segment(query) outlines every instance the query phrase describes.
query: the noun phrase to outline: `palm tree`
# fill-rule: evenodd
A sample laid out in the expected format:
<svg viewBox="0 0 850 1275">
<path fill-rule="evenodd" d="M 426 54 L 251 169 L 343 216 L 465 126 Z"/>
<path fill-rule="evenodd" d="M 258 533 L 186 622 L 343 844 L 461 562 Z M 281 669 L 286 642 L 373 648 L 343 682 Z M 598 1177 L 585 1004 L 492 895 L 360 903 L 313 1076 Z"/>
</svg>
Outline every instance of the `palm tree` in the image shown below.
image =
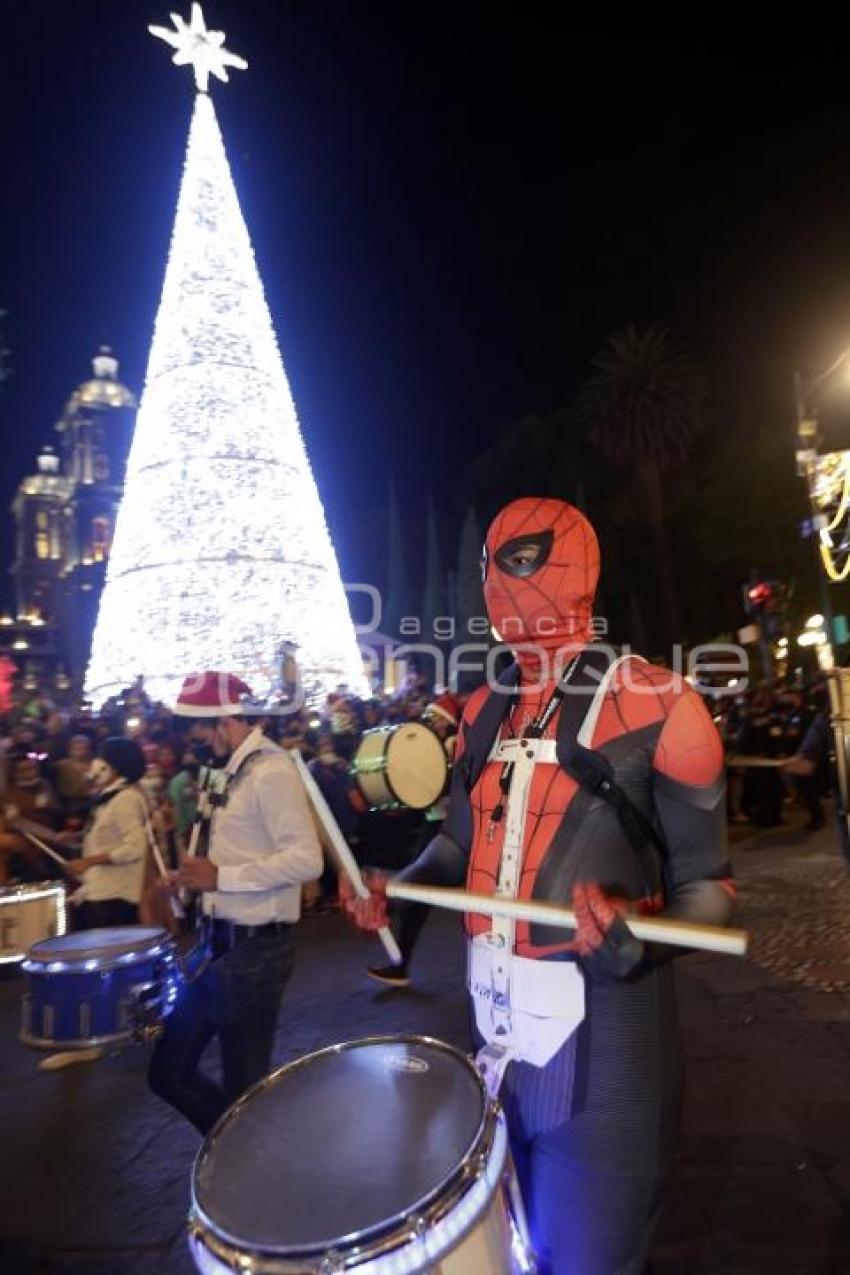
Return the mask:
<svg viewBox="0 0 850 1275">
<path fill-rule="evenodd" d="M 666 524 L 663 476 L 683 465 L 705 418 L 706 392 L 702 374 L 681 346 L 676 344 L 668 330 L 652 324 L 642 331 L 631 325 L 625 331 L 614 334 L 591 362 L 595 370 L 584 386 L 577 401 L 582 418 L 589 425 L 591 443 L 612 463 L 635 474 L 643 495 L 651 531 L 666 643 L 683 638 Z"/>
</svg>

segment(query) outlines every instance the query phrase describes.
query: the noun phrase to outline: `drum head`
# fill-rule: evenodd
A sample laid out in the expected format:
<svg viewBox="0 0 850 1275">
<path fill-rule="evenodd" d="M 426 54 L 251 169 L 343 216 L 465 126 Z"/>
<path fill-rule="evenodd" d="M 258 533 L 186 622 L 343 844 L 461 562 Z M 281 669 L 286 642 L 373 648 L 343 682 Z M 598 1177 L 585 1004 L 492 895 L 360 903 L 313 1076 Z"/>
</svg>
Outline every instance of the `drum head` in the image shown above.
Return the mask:
<svg viewBox="0 0 850 1275">
<path fill-rule="evenodd" d="M 482 1136 L 487 1107 L 484 1085 L 470 1061 L 449 1046 L 425 1038 L 399 1037 L 356 1042 L 313 1054 L 272 1074 L 231 1108 L 203 1145 L 192 1174 L 195 1207 L 221 1237 L 249 1251 L 260 1249 L 281 1254 L 318 1252 L 356 1239 L 361 1242 L 386 1231 L 439 1192 L 460 1167 Z"/>
<path fill-rule="evenodd" d="M 439 798 L 445 786 L 447 770 L 447 762 L 444 747 L 437 735 L 425 725 L 414 722 L 396 728 L 389 742 L 387 752 L 387 777 L 395 795 L 400 802 L 413 809 L 426 809 Z"/>
<path fill-rule="evenodd" d="M 126 926 L 100 928 L 70 933 L 40 941 L 32 946 L 28 954 L 28 961 L 35 963 L 48 963 L 53 961 L 76 962 L 116 956 L 134 952 L 141 953 L 169 939 L 167 932 L 158 928 Z"/>
</svg>

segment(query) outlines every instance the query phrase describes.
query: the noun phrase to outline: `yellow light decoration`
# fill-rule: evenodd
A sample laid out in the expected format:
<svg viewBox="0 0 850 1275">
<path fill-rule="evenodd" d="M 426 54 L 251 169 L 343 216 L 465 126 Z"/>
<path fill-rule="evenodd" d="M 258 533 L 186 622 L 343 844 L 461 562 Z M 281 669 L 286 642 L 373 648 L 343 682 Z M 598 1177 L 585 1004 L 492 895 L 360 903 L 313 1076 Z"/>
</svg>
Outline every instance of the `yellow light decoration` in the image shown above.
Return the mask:
<svg viewBox="0 0 850 1275">
<path fill-rule="evenodd" d="M 850 577 L 850 556 L 846 557 L 842 566 L 838 566 L 833 551 L 834 545 L 832 533 L 836 531 L 846 518 L 850 504 L 850 454 L 846 450 L 827 454 L 816 459 L 813 495 L 816 503 L 829 519 L 825 526 L 819 528 L 819 550 L 824 569 L 830 580 L 835 583 L 840 583 Z"/>
</svg>

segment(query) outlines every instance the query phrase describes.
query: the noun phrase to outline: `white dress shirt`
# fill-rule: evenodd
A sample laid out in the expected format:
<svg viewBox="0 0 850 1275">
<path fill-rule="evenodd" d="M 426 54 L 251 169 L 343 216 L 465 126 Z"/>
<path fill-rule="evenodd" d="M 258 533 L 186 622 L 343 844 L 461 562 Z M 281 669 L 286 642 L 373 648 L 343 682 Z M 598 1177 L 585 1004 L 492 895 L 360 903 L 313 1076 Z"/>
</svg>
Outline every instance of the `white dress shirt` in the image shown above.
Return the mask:
<svg viewBox="0 0 850 1275">
<path fill-rule="evenodd" d="M 74 897 L 92 902 L 118 898 L 137 905 L 142 895 L 148 846 L 146 819 L 148 811 L 147 801 L 137 785 L 127 785 L 125 780 L 119 780 L 105 789 L 102 795 L 116 794 L 103 804 L 95 807 L 91 824 L 84 834 L 84 856 L 106 854 L 110 860 L 107 864 L 93 866 L 84 873 L 82 887 Z"/>
<path fill-rule="evenodd" d="M 322 853 L 303 785 L 288 754 L 255 727 L 234 752 L 226 765 L 225 805 L 215 809 L 211 820 L 209 857 L 218 867 L 217 891 L 203 894 L 203 911 L 207 915 L 245 925 L 260 925 L 275 921 L 296 922 L 300 916 L 301 884 L 319 877 L 323 869 Z"/>
</svg>

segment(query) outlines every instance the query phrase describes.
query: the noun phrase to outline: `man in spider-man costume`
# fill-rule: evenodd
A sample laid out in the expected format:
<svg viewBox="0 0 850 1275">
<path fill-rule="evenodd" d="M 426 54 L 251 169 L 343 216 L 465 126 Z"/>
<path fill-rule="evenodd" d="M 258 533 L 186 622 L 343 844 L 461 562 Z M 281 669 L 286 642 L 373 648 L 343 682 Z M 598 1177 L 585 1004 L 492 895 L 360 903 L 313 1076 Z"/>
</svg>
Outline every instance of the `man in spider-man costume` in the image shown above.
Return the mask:
<svg viewBox="0 0 850 1275">
<path fill-rule="evenodd" d="M 472 891 L 572 903 L 579 923 L 574 931 L 468 915 L 469 977 L 482 1069 L 500 1088 L 540 1269 L 550 1275 L 642 1275 L 678 1133 L 682 1069 L 670 947 L 651 946 L 633 938 L 621 915 L 629 909 L 715 925 L 728 924 L 733 893 L 726 849 L 723 751 L 700 696 L 670 671 L 592 643 L 591 615 L 599 568 L 599 548 L 592 526 L 578 510 L 559 500 L 524 498 L 507 505 L 488 530 L 483 563 L 485 600 L 494 631 L 513 649 L 516 662 L 495 686 L 480 687 L 466 705 L 458 743 L 450 809 L 440 833 L 401 877 L 409 881 L 466 887 Z M 374 880 L 370 899 L 346 904 L 364 929 L 387 923 L 385 883 Z"/>
</svg>

